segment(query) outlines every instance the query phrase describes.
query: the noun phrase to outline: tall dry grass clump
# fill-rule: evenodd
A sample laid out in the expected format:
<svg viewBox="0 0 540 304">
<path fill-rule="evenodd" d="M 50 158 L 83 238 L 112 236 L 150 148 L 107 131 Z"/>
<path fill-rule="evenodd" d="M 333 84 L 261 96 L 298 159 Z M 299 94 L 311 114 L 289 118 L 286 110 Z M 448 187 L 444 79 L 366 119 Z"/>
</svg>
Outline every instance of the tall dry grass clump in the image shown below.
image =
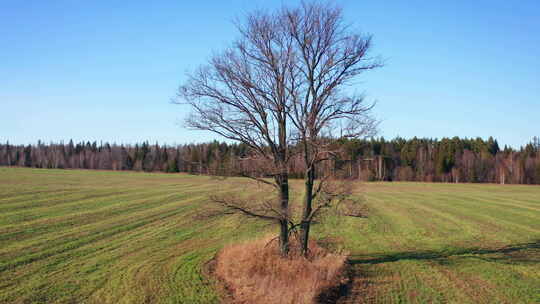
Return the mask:
<svg viewBox="0 0 540 304">
<path fill-rule="evenodd" d="M 270 242 L 271 238 L 266 238 L 260 240 L 227 246 L 218 255 L 216 260 L 215 273 L 224 283 L 232 294 L 235 303 L 278 303 L 282 304 L 315 303 L 322 293 L 339 286 L 346 281 L 346 256 L 329 252 L 317 245 L 314 241 L 310 242 L 310 251 L 308 256 L 304 257 L 299 254 L 299 242 L 292 241 L 291 252 L 289 258 L 282 258 L 279 254 L 277 242 Z"/>
</svg>

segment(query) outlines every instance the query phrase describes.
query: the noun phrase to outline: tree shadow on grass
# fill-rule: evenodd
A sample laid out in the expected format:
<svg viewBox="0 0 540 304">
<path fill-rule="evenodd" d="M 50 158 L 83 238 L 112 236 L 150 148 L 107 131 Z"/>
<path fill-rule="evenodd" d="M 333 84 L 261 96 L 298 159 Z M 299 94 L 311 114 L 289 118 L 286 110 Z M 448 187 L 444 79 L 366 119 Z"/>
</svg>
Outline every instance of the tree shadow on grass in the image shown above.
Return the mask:
<svg viewBox="0 0 540 304">
<path fill-rule="evenodd" d="M 349 265 L 351 263 L 349 283 L 341 288 L 338 303 L 342 304 L 357 303 L 369 303 L 376 302 L 379 295 L 381 286 L 392 283 L 395 278 L 388 272 L 377 267 L 372 267 L 380 264 L 404 261 L 424 261 L 445 266 L 461 262 L 470 259 L 477 259 L 488 262 L 509 264 L 516 265 L 531 265 L 540 264 L 540 239 L 529 242 L 514 244 L 498 248 L 474 247 L 469 248 L 457 247 L 449 247 L 446 249 L 437 251 L 433 250 L 421 250 L 386 253 L 362 254 L 353 255 L 349 256 Z"/>
<path fill-rule="evenodd" d="M 480 247 L 466 248 L 453 247 L 440 251 L 427 250 L 417 251 L 412 251 L 359 255 L 354 255 L 350 256 L 349 263 L 353 265 L 364 264 L 377 264 L 407 260 L 428 260 L 442 264 L 448 264 L 450 259 L 461 258 L 474 258 L 489 262 L 494 262 L 512 264 L 535 264 L 540 263 L 540 238 L 531 242 L 515 244 L 499 248 L 484 248 Z"/>
</svg>

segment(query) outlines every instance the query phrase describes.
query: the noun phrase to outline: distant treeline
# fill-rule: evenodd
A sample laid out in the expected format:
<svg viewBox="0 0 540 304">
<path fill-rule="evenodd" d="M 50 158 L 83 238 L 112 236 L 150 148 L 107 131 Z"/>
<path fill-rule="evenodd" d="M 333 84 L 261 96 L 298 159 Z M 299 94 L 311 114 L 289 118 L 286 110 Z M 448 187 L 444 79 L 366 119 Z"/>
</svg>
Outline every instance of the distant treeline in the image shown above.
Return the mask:
<svg viewBox="0 0 540 304">
<path fill-rule="evenodd" d="M 319 173 L 335 173 L 336 176 L 370 181 L 382 180 L 389 181 L 460 182 L 531 184 L 540 184 L 540 141 L 535 137 L 532 142 L 522 147 L 518 150 L 508 147 L 501 148 L 493 137 L 486 140 L 480 138 L 472 139 L 454 137 L 439 139 L 410 139 L 396 138 L 388 141 L 383 138 L 377 138 L 369 140 L 337 140 L 335 144 L 340 147 L 338 154 L 318 167 Z M 238 176 L 257 166 L 257 161 L 250 159 L 247 146 L 240 144 L 221 143 L 216 141 L 209 143 L 172 146 L 145 143 L 133 145 L 122 145 L 92 142 L 70 143 L 54 143 L 46 144 L 39 142 L 35 145 L 22 145 L 0 144 L 0 165 L 42 168 L 64 168 L 169 172 L 182 172 L 198 174 Z M 290 162 L 290 177 L 303 177 L 305 165 L 299 155 Z"/>
</svg>

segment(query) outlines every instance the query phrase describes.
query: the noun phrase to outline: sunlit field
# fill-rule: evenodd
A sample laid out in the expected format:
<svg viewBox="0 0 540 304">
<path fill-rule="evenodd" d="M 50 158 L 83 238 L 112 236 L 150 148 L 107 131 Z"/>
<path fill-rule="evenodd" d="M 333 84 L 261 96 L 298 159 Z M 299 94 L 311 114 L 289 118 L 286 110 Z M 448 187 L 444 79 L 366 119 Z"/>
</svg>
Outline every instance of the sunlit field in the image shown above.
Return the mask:
<svg viewBox="0 0 540 304">
<path fill-rule="evenodd" d="M 263 236 L 273 231 L 273 227 L 257 221 L 236 216 L 205 218 L 199 216 L 208 203 L 209 195 L 227 191 L 250 192 L 254 184 L 242 178 L 219 179 L 202 176 L 175 174 L 10 168 L 0 168 L 0 303 L 219 303 L 215 281 L 204 274 L 205 265 L 223 245 Z M 362 218 L 330 216 L 317 225 L 313 235 L 324 245 L 350 254 L 353 277 L 347 293 L 339 303 L 540 303 L 540 186 L 526 186 L 479 184 L 375 183 L 357 184 L 355 195 L 366 201 L 369 217 Z M 294 199 L 300 199 L 301 181 L 293 181 Z"/>
</svg>

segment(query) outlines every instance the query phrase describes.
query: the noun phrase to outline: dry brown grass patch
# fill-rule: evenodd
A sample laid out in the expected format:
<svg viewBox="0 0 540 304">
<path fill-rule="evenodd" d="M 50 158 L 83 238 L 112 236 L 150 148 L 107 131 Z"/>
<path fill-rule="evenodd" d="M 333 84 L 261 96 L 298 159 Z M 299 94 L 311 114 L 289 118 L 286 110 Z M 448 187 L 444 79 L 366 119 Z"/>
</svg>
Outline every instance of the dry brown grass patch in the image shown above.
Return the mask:
<svg viewBox="0 0 540 304">
<path fill-rule="evenodd" d="M 217 256 L 215 268 L 215 273 L 219 279 L 223 281 L 232 294 L 235 303 L 275 303 L 286 304 L 291 303 L 298 304 L 317 303 L 322 294 L 336 288 L 345 283 L 347 279 L 346 270 L 346 255 L 332 253 L 317 245 L 315 241 L 310 242 L 310 252 L 307 258 L 298 254 L 298 242 L 293 242 L 289 258 L 283 258 L 279 255 L 276 242 L 270 242 L 270 238 L 265 238 L 260 240 L 227 246 Z"/>
</svg>

